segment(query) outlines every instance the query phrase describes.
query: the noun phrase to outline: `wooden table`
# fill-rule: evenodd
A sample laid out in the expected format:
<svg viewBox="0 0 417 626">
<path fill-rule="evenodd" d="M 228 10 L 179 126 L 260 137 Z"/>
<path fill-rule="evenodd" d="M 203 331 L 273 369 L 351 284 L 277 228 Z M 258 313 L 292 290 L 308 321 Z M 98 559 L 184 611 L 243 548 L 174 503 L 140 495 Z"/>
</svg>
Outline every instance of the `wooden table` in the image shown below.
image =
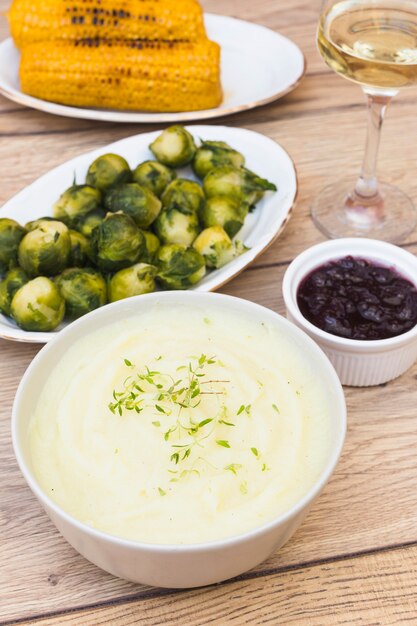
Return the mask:
<svg viewBox="0 0 417 626">
<path fill-rule="evenodd" d="M 0 455 L 1 459 L 0 506 L 0 620 L 5 623 L 70 624 L 155 625 L 264 624 L 292 626 L 357 625 L 364 626 L 417 624 L 417 414 L 417 366 L 391 384 L 365 389 L 346 388 L 349 424 L 345 449 L 335 474 L 309 516 L 291 541 L 262 565 L 233 581 L 199 590 L 177 591 L 148 588 L 119 580 L 99 570 L 76 553 L 57 532 L 25 484 L 14 459 L 10 436 L 10 412 L 15 391 L 22 374 L 40 347 L 0 341 Z M 252 129 L 276 139 L 289 151 L 297 165 L 300 189 L 296 213 L 282 237 L 250 268 L 222 290 L 252 300 L 282 313 L 281 280 L 288 263 L 299 251 L 322 239 L 309 218 L 310 201 L 325 183 L 345 174 L 357 175 L 363 150 L 365 129 L 365 104 L 360 90 L 329 71 L 315 51 L 314 32 L 320 3 L 295 0 L 205 0 L 205 9 L 256 21 L 291 37 L 305 51 L 309 70 L 301 87 L 280 102 L 218 122 Z M 1 169 L 0 204 L 48 169 L 78 154 L 151 128 L 73 120 L 41 114 L 0 98 Z M 384 132 L 379 170 L 387 180 L 399 185 L 417 201 L 416 150 L 416 90 L 403 92 L 393 105 Z M 404 247 L 417 254 L 417 232 Z M 0 11 L 7 9 L 8 0 L 0 0 Z M 7 34 L 4 22 L 0 34 Z"/>
</svg>

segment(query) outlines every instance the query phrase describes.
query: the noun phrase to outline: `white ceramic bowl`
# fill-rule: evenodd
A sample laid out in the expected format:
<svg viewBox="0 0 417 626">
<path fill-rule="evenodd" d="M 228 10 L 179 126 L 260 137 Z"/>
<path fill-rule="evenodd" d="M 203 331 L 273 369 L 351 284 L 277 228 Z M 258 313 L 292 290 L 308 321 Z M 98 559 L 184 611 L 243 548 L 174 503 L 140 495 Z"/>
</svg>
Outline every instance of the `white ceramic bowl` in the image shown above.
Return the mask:
<svg viewBox="0 0 417 626">
<path fill-rule="evenodd" d="M 286 542 L 302 522 L 312 504 L 325 485 L 333 471 L 340 455 L 344 441 L 346 425 L 346 411 L 343 391 L 334 369 L 324 354 L 309 337 L 284 318 L 265 308 L 247 301 L 225 295 L 189 292 L 156 293 L 120 301 L 92 312 L 66 328 L 36 356 L 23 377 L 16 395 L 12 419 L 13 445 L 20 468 L 29 486 L 61 533 L 76 550 L 101 568 L 121 578 L 151 585 L 174 588 L 196 587 L 218 582 L 238 575 L 258 564 Z M 285 514 L 249 532 L 220 541 L 188 545 L 162 545 L 141 543 L 117 538 L 94 529 L 73 518 L 53 502 L 37 483 L 32 470 L 27 438 L 28 426 L 32 411 L 38 400 L 41 390 L 61 355 L 79 338 L 118 319 L 135 315 L 160 301 L 175 311 L 175 306 L 186 303 L 204 308 L 214 305 L 237 315 L 250 314 L 252 318 L 267 322 L 282 329 L 303 349 L 306 359 L 310 360 L 326 386 L 333 408 L 332 444 L 326 464 L 318 480 L 304 497 Z"/>
<path fill-rule="evenodd" d="M 346 238 L 323 242 L 308 249 L 295 258 L 286 271 L 283 282 L 283 294 L 288 319 L 309 334 L 325 352 L 334 366 L 343 385 L 356 386 L 370 386 L 384 383 L 401 375 L 417 360 L 417 326 L 405 333 L 396 337 L 380 340 L 354 340 L 335 336 L 320 329 L 308 321 L 302 314 L 297 304 L 297 293 L 300 283 L 307 274 L 326 262 L 350 255 L 365 258 L 393 268 L 417 286 L 417 258 L 412 254 L 396 246 L 379 240 L 356 238 Z"/>
</svg>

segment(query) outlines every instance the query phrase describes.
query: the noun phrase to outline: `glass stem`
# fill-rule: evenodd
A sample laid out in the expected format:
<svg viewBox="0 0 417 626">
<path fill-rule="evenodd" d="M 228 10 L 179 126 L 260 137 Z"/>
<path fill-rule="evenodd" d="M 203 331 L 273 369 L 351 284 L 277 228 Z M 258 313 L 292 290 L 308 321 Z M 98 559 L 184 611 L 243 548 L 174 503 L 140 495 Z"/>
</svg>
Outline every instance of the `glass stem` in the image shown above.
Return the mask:
<svg viewBox="0 0 417 626">
<path fill-rule="evenodd" d="M 378 193 L 377 168 L 377 162 L 381 133 L 381 129 L 385 114 L 386 109 L 393 96 L 380 94 L 366 93 L 367 99 L 368 121 L 368 126 L 365 153 L 360 176 L 356 184 L 355 191 L 357 195 L 364 197 L 370 197 L 374 196 Z"/>
</svg>

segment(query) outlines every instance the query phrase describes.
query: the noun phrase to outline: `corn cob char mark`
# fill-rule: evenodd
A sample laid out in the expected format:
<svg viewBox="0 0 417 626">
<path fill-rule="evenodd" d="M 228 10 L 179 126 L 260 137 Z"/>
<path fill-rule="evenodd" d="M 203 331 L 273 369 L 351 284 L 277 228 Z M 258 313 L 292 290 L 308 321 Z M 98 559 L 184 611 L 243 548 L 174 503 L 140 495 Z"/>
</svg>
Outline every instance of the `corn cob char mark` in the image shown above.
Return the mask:
<svg viewBox="0 0 417 626">
<path fill-rule="evenodd" d="M 217 107 L 222 101 L 222 92 L 220 78 L 220 49 L 217 44 L 206 39 L 194 43 L 167 41 L 114 41 L 95 39 L 87 39 L 74 42 L 53 41 L 29 45 L 22 50 L 20 76 L 22 89 L 25 93 L 42 99 L 74 106 L 89 106 L 115 109 L 172 112 L 186 110 L 198 110 Z"/>
<path fill-rule="evenodd" d="M 196 0 L 13 0 L 8 16 L 12 36 L 17 47 L 21 48 L 32 43 L 51 40 L 75 40 L 99 37 L 105 39 L 153 39 L 195 41 L 205 36 L 205 32 L 202 9 Z"/>
</svg>

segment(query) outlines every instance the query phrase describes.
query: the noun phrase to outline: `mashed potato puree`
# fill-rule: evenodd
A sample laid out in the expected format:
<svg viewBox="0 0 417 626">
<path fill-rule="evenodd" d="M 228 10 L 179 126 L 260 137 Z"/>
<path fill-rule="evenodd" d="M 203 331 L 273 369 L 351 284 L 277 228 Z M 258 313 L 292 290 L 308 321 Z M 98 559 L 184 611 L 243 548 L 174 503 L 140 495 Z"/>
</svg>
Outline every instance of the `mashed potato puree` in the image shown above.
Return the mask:
<svg viewBox="0 0 417 626">
<path fill-rule="evenodd" d="M 29 425 L 29 445 L 35 475 L 42 489 L 69 514 L 92 527 L 116 536 L 148 543 L 187 544 L 217 540 L 248 531 L 287 511 L 310 489 L 322 471 L 328 457 L 332 430 L 331 407 L 323 384 L 303 355 L 301 347 L 271 324 L 221 310 L 218 306 L 205 310 L 185 305 L 175 308 L 157 303 L 151 310 L 117 321 L 76 341 L 60 359 L 42 391 Z M 113 392 L 125 393 L 133 381 L 138 384 L 135 401 L 140 411 L 123 409 L 120 416 Z M 199 392 L 192 399 L 188 390 L 193 379 Z M 176 382 L 177 396 L 162 395 Z"/>
</svg>

